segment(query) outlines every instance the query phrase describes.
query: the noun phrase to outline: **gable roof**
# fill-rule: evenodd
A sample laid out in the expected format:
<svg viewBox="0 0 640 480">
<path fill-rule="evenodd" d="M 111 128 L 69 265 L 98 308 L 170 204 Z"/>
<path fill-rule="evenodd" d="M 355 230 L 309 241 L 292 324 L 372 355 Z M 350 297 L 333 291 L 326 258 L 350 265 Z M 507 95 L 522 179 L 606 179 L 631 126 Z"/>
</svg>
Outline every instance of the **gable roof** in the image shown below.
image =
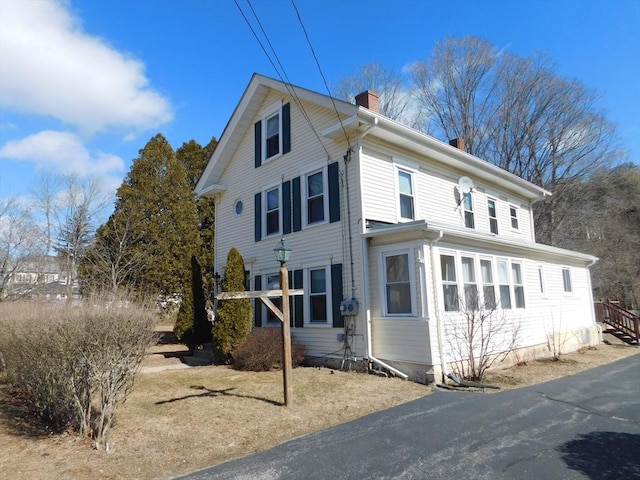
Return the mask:
<svg viewBox="0 0 640 480">
<path fill-rule="evenodd" d="M 297 86 L 285 83 L 267 76 L 254 73 L 231 117 L 224 130 L 219 142 L 195 188 L 195 193 L 199 196 L 211 196 L 217 192 L 224 191 L 226 187 L 217 183 L 246 132 L 250 127 L 270 90 L 275 90 L 291 97 L 296 96 L 301 100 L 336 110 L 345 117 L 320 133 L 322 137 L 336 139 L 342 136 L 345 131 L 350 133 L 357 130 L 362 135 L 371 135 L 397 146 L 455 168 L 477 179 L 481 179 L 500 186 L 532 201 L 540 200 L 552 193 L 503 169 L 426 134 L 402 124 L 374 111 Z"/>
<path fill-rule="evenodd" d="M 295 96 L 302 101 L 307 101 L 333 110 L 334 106 L 340 114 L 350 117 L 356 114 L 358 107 L 345 101 L 334 99 L 328 96 L 297 86 L 285 83 L 269 77 L 254 73 L 231 117 L 224 130 L 219 142 L 195 188 L 195 193 L 200 196 L 208 196 L 225 188 L 217 183 L 241 141 L 244 134 L 251 126 L 266 97 L 271 89 L 292 97 Z"/>
</svg>

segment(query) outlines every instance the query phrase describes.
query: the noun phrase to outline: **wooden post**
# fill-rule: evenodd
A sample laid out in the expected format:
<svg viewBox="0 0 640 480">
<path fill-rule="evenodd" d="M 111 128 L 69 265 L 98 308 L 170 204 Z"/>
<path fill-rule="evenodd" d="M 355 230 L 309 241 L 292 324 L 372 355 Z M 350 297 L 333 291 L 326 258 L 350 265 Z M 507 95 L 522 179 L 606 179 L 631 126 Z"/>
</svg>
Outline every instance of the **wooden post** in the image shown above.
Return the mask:
<svg viewBox="0 0 640 480">
<path fill-rule="evenodd" d="M 283 264 L 280 269 L 280 283 L 282 291 L 282 312 L 283 316 L 282 323 L 283 356 L 282 360 L 283 366 L 284 403 L 287 407 L 291 405 L 292 401 L 291 368 L 292 370 L 291 351 L 290 324 L 289 291 L 288 269 Z"/>
</svg>

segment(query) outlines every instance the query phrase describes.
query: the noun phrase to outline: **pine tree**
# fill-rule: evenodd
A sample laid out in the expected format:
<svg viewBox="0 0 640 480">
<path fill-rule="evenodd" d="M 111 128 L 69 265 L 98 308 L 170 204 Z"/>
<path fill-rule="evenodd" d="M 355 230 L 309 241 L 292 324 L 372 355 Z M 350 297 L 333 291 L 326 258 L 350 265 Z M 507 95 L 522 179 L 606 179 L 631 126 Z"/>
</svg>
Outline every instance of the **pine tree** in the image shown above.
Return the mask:
<svg viewBox="0 0 640 480">
<path fill-rule="evenodd" d="M 218 313 L 212 331 L 213 335 L 214 349 L 221 354 L 223 360 L 229 360 L 232 351 L 250 334 L 252 325 L 252 308 L 250 299 L 241 299 L 225 300 L 218 309 Z M 229 251 L 221 290 L 228 292 L 237 292 L 245 290 L 245 272 L 243 259 L 239 251 L 234 247 Z"/>
</svg>

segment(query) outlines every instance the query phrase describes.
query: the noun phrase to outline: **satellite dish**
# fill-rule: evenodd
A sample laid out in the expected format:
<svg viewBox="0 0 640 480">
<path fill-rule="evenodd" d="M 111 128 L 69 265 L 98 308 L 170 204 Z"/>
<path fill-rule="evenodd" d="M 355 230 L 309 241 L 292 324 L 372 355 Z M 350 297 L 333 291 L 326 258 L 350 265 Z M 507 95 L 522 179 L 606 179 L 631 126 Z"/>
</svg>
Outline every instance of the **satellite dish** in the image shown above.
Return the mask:
<svg viewBox="0 0 640 480">
<path fill-rule="evenodd" d="M 464 176 L 459 179 L 458 184 L 460 191 L 464 194 L 466 194 L 472 191 L 475 186 L 474 183 L 469 177 Z"/>
</svg>

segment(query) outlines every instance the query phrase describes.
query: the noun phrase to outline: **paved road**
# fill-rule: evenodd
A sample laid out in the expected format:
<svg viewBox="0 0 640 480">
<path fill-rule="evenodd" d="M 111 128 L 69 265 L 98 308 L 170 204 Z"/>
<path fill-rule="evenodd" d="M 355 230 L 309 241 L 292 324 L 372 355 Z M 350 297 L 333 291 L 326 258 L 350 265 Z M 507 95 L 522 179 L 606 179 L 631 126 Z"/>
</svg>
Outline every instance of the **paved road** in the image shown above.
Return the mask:
<svg viewBox="0 0 640 480">
<path fill-rule="evenodd" d="M 290 441 L 265 452 L 211 468 L 183 478 L 191 480 L 227 479 L 249 480 L 402 479 L 480 480 L 485 479 L 559 480 L 584 479 L 623 480 L 640 479 L 640 354 L 570 377 L 526 388 L 494 394 L 466 393 L 439 391 L 430 396 L 329 429 Z"/>
</svg>

